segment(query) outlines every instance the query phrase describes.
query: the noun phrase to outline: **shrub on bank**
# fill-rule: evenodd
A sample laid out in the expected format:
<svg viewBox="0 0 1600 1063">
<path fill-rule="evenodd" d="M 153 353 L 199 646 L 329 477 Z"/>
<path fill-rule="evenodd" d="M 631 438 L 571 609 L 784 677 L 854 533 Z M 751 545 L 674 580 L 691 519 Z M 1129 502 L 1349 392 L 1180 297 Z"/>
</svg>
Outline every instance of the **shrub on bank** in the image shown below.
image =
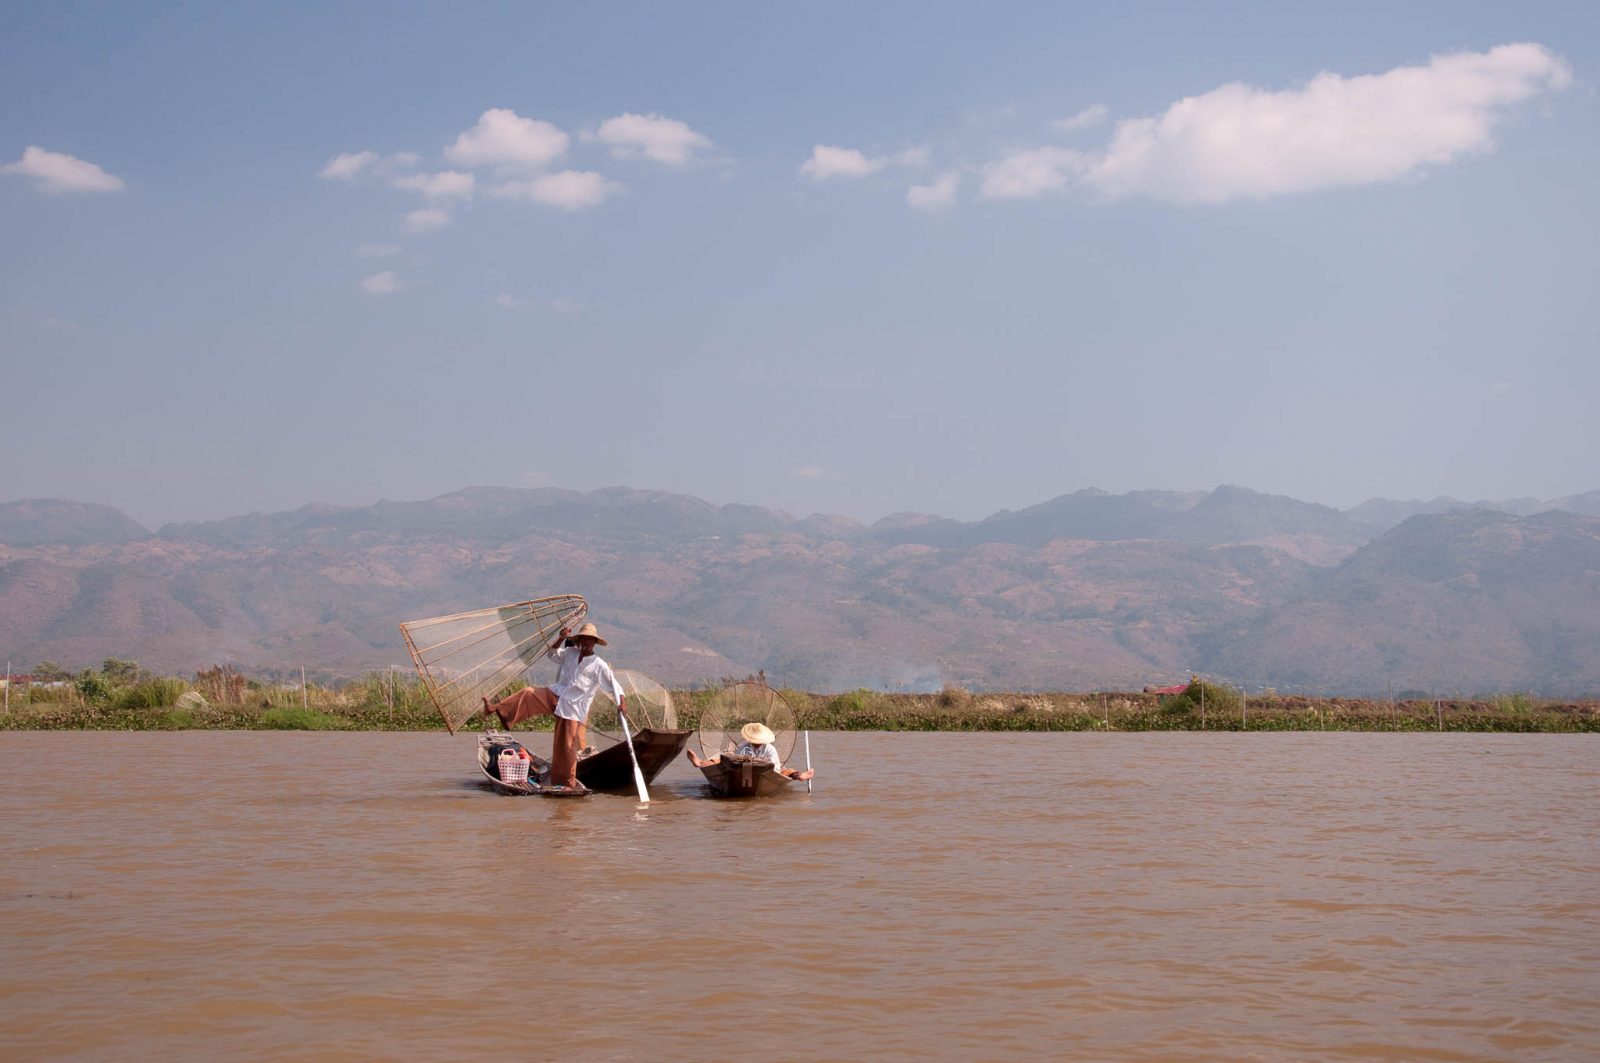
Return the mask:
<svg viewBox="0 0 1600 1063">
<path fill-rule="evenodd" d="M 112 683 L 102 673 L 91 670 L 84 670 L 75 681 L 74 686 L 79 697 L 88 705 L 102 705 L 109 701 L 113 693 Z"/>
<path fill-rule="evenodd" d="M 172 708 L 189 689 L 188 684 L 179 678 L 156 677 L 139 681 L 116 692 L 110 699 L 114 708 L 125 710 Z"/>
<path fill-rule="evenodd" d="M 1240 692 L 1224 685 L 1211 683 L 1195 677 L 1182 693 L 1165 697 L 1160 704 L 1162 713 L 1169 716 L 1216 714 L 1220 717 L 1240 713 L 1242 701 Z"/>
</svg>

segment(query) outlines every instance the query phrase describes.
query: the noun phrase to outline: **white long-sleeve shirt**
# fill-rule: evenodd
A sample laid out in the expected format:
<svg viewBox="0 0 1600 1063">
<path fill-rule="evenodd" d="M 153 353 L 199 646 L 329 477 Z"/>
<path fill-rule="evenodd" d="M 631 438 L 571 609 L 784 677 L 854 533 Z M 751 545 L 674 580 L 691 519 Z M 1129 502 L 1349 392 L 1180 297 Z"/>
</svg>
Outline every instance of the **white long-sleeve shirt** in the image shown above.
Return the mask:
<svg viewBox="0 0 1600 1063">
<path fill-rule="evenodd" d="M 623 692 L 610 666 L 596 654 L 580 657 L 580 649 L 574 645 L 557 650 L 558 677 L 551 687 L 558 697 L 555 715 L 582 723 L 586 721 L 593 699 L 602 686 L 620 703 L 623 699 Z"/>
</svg>

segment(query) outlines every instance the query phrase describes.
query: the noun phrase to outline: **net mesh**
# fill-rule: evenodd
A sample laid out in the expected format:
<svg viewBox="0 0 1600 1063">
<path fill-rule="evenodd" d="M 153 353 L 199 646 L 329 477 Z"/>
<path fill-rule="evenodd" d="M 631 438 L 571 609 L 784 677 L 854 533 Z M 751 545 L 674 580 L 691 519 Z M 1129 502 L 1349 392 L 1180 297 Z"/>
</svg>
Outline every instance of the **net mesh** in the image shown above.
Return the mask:
<svg viewBox="0 0 1600 1063">
<path fill-rule="evenodd" d="M 614 672 L 625 697 L 630 727 L 635 731 L 647 726 L 655 730 L 676 730 L 679 722 L 670 691 L 649 676 L 637 671 L 616 668 Z M 601 690 L 595 696 L 588 719 L 589 741 L 598 750 L 622 741 L 622 733 L 615 702 L 607 691 Z"/>
<path fill-rule="evenodd" d="M 763 682 L 741 682 L 728 685 L 715 692 L 702 704 L 697 737 L 704 758 L 734 752 L 744 741 L 739 732 L 744 725 L 754 722 L 763 723 L 775 733 L 774 744 L 783 765 L 787 767 L 795 747 L 797 734 L 795 714 L 783 696 Z"/>
<path fill-rule="evenodd" d="M 482 709 L 481 698 L 497 699 L 526 669 L 542 661 L 563 627 L 576 627 L 588 610 L 582 596 L 567 594 L 446 616 L 404 622 L 400 626 L 414 663 L 430 697 L 452 734 Z"/>
</svg>

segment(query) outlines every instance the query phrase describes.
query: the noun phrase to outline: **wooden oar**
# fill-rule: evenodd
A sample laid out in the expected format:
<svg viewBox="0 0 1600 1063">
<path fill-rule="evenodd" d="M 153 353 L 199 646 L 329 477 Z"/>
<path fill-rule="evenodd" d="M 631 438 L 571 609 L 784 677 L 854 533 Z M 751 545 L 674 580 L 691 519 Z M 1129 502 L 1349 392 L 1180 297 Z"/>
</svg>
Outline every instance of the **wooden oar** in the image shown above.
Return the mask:
<svg viewBox="0 0 1600 1063">
<path fill-rule="evenodd" d="M 641 769 L 638 762 L 626 716 L 619 706 L 619 717 L 628 749 L 639 799 L 641 803 L 649 804 L 649 796 Z"/>
<path fill-rule="evenodd" d="M 812 769 L 811 757 L 809 743 L 809 731 L 803 732 L 806 758 L 806 768 L 809 773 Z M 806 781 L 808 793 L 812 793 L 812 779 L 808 777 Z"/>
</svg>

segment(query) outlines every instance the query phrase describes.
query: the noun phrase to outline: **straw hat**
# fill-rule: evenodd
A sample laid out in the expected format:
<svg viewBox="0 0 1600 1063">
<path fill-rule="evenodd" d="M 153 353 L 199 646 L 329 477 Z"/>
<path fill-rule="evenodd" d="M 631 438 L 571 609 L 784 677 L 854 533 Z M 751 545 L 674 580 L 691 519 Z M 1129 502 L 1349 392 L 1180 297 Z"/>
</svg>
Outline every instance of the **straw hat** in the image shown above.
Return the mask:
<svg viewBox="0 0 1600 1063">
<path fill-rule="evenodd" d="M 604 646 L 608 645 L 607 641 L 599 636 L 596 626 L 592 623 L 585 623 L 575 632 L 568 637 L 572 639 L 587 638 L 593 638 L 599 646 Z"/>
<path fill-rule="evenodd" d="M 741 736 L 748 742 L 755 745 L 771 744 L 775 738 L 774 732 L 765 725 L 759 722 L 752 722 L 743 726 L 740 731 Z"/>
</svg>

